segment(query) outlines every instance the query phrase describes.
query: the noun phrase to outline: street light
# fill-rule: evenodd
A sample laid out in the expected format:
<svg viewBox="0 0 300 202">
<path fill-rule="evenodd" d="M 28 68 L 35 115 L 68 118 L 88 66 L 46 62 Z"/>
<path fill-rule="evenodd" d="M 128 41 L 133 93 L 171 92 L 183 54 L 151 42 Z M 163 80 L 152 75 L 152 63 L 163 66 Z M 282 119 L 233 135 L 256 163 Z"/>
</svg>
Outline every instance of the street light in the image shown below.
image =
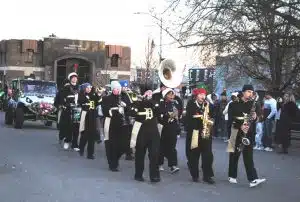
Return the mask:
<svg viewBox="0 0 300 202">
<path fill-rule="evenodd" d="M 159 28 L 160 26 L 160 43 L 159 48 L 160 46 L 159 55 L 159 60 L 160 64 L 162 61 L 162 32 L 163 28 L 162 23 L 162 18 L 159 18 L 149 13 L 145 12 L 136 12 L 132 14 L 141 15 L 147 15 L 153 18 L 158 21 L 160 21 Z"/>
</svg>

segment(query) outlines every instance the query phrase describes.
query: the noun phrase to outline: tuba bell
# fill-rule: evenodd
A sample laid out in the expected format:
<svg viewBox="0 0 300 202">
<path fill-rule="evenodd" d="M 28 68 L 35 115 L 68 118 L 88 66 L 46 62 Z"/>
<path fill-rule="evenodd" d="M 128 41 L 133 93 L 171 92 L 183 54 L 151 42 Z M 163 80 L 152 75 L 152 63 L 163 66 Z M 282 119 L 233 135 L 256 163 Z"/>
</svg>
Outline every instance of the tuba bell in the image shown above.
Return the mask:
<svg viewBox="0 0 300 202">
<path fill-rule="evenodd" d="M 181 83 L 183 78 L 183 71 L 184 69 L 181 71 L 177 69 L 174 61 L 170 59 L 165 59 L 165 60 L 161 62 L 159 69 L 158 74 L 160 80 L 166 87 L 170 88 L 174 88 L 178 87 Z"/>
</svg>

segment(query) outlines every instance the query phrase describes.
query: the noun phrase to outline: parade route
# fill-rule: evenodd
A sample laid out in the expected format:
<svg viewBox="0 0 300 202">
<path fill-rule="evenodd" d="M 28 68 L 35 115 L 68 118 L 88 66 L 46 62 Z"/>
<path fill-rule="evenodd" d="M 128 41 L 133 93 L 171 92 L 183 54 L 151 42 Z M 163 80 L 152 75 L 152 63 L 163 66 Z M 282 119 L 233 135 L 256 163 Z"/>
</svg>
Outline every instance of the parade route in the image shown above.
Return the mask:
<svg viewBox="0 0 300 202">
<path fill-rule="evenodd" d="M 227 180 L 228 155 L 225 151 L 226 144 L 220 140 L 214 140 L 213 144 L 214 160 L 214 166 L 216 185 L 192 182 L 191 178 L 186 165 L 184 138 L 180 138 L 177 144 L 180 172 L 172 175 L 166 171 L 161 173 L 162 182 L 155 184 L 150 184 L 148 173 L 148 160 L 145 165 L 146 170 L 144 174 L 146 182 L 138 182 L 133 180 L 134 170 L 134 161 L 124 161 L 124 155 L 120 161 L 120 172 L 114 173 L 109 171 L 105 155 L 104 144 L 96 145 L 96 160 L 89 160 L 84 157 L 80 157 L 78 153 L 73 151 L 64 151 L 58 143 L 57 137 L 58 131 L 54 128 L 45 127 L 41 122 L 25 122 L 23 130 L 18 130 L 4 124 L 4 113 L 0 112 L 0 190 L 1 202 L 96 202 L 100 201 L 107 202 L 165 202 L 190 202 L 194 201 L 203 202 L 282 202 L 286 201 L 293 202 L 300 202 L 300 147 L 293 145 L 292 151 L 287 156 L 266 152 L 256 151 L 254 159 L 259 176 L 267 178 L 267 182 L 255 188 L 249 188 L 242 160 L 240 161 L 238 178 L 239 183 L 235 185 L 229 184 Z"/>
</svg>

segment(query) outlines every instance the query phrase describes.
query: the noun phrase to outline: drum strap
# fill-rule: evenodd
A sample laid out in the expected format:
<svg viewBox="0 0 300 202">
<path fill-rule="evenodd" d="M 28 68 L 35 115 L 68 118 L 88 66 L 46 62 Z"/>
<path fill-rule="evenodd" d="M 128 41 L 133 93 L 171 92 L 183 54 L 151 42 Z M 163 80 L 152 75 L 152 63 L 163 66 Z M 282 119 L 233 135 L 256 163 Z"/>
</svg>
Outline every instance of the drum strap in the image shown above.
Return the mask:
<svg viewBox="0 0 300 202">
<path fill-rule="evenodd" d="M 161 124 L 157 124 L 157 126 L 159 131 L 160 137 L 162 132 L 163 126 L 162 124 Z"/>
<path fill-rule="evenodd" d="M 79 133 L 83 132 L 85 129 L 85 120 L 87 112 L 88 111 L 82 111 L 81 114 L 80 120 Z"/>
<path fill-rule="evenodd" d="M 130 146 L 130 148 L 134 148 L 136 145 L 137 138 L 141 127 L 142 125 L 142 123 L 137 121 L 135 121 L 133 127 L 131 135 Z"/>
<path fill-rule="evenodd" d="M 106 117 L 104 123 L 104 141 L 109 140 L 109 130 L 111 118 L 110 117 Z"/>
</svg>

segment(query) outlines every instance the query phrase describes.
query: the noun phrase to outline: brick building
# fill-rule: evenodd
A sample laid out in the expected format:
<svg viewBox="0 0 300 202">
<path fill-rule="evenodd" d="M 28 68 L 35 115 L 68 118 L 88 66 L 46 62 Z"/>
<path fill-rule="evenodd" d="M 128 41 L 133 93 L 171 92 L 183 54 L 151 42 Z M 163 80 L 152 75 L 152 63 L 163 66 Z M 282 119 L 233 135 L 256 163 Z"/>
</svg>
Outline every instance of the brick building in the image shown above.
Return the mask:
<svg viewBox="0 0 300 202">
<path fill-rule="evenodd" d="M 33 74 L 39 79 L 56 81 L 59 84 L 66 78 L 68 74 L 76 69 L 79 75 L 80 82 L 84 82 L 88 81 L 97 85 L 104 85 L 109 83 L 110 79 L 130 80 L 131 48 L 117 45 L 107 45 L 102 41 L 92 41 L 65 39 L 53 37 L 49 37 L 42 40 L 16 40 L 18 39 L 4 40 L 0 41 L 0 79 L 10 80 L 19 77 L 27 76 Z"/>
</svg>

